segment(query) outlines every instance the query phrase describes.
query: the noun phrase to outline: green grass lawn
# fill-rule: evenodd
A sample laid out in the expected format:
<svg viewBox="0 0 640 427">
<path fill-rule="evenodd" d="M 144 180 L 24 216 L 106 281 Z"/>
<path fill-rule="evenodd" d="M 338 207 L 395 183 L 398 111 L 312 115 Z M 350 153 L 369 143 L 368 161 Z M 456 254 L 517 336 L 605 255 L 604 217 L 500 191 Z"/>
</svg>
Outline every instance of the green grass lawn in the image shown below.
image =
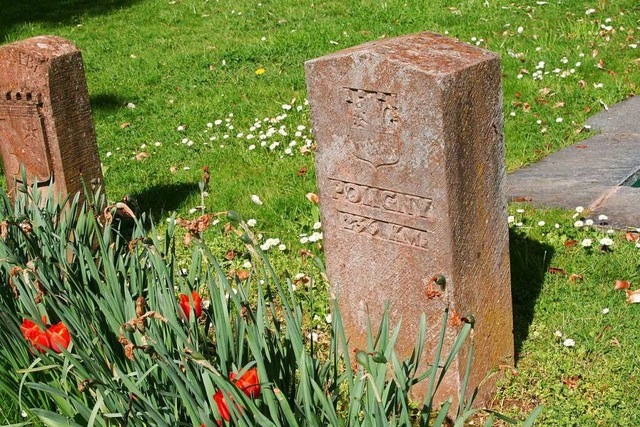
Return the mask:
<svg viewBox="0 0 640 427">
<path fill-rule="evenodd" d="M 278 269 L 292 275 L 317 273 L 305 253 L 321 254 L 317 207 L 304 196 L 316 191 L 313 160 L 313 143 L 305 97 L 303 61 L 367 41 L 427 30 L 439 32 L 499 53 L 502 57 L 507 168 L 513 170 L 590 134 L 582 128 L 588 116 L 637 92 L 640 85 L 640 4 L 635 0 L 604 1 L 566 0 L 520 2 L 496 1 L 313 1 L 113 0 L 19 1 L 0 0 L 0 41 L 9 42 L 41 34 L 55 34 L 69 39 L 82 49 L 108 197 L 115 202 L 128 195 L 161 226 L 172 213 L 188 220 L 206 212 L 234 209 L 255 220 L 255 232 L 280 241 L 268 251 Z M 638 306 L 625 304 L 625 293 L 612 290 L 616 279 L 638 280 L 638 249 L 621 234 L 613 235 L 615 244 L 604 253 L 599 247 L 602 231 L 574 227 L 573 213 L 531 211 L 513 212 L 523 226 L 512 226 L 512 262 L 518 360 L 516 376 L 508 373 L 496 398 L 495 408 L 516 413 L 544 402 L 543 425 L 638 425 L 636 398 L 639 390 L 633 369 L 640 353 L 632 328 L 638 321 Z M 228 270 L 245 269 L 242 245 L 225 234 L 222 222 L 209 228 L 206 237 Z M 321 326 L 327 313 L 327 290 L 299 287 L 308 304 L 309 322 Z M 212 179 L 205 195 L 199 190 L 203 166 L 208 166 Z M 580 245 L 587 236 L 596 240 L 590 250 Z M 548 274 L 548 267 L 562 268 L 567 274 Z M 566 248 L 566 240 L 580 239 L 579 245 Z M 562 345 L 568 337 L 576 342 L 572 348 Z M 571 272 L 585 277 L 569 282 Z"/>
</svg>

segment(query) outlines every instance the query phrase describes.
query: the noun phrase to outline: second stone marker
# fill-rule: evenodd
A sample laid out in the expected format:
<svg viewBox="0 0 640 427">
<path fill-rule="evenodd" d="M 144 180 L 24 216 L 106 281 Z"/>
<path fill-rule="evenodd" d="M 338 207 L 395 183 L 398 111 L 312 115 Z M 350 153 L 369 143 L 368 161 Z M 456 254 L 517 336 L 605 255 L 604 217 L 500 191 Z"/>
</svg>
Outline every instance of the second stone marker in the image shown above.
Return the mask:
<svg viewBox="0 0 640 427">
<path fill-rule="evenodd" d="M 426 313 L 428 329 L 422 369 L 432 363 L 444 308 L 449 306 L 453 317 L 473 314 L 476 320 L 473 336 L 475 348 L 468 391 L 479 385 L 488 372 L 502 363 L 513 363 L 512 309 L 508 245 L 507 207 L 504 191 L 505 176 L 500 57 L 485 50 L 432 33 L 423 33 L 364 44 L 306 62 L 306 74 L 313 129 L 317 142 L 316 165 L 328 277 L 336 293 L 351 349 L 366 348 L 367 318 L 376 326 L 388 301 L 392 323 L 403 322 L 396 350 L 402 357 L 409 357 L 416 340 L 421 315 Z M 450 369 L 437 398 L 441 400 L 459 393 L 465 368 L 466 348 Z M 445 290 L 433 289 L 429 279 L 441 273 L 448 280 Z M 477 404 L 482 404 L 492 391 L 491 380 L 480 389 Z M 447 333 L 446 346 L 450 347 L 456 334 L 455 323 Z M 425 387 L 418 387 L 413 396 L 424 397 Z"/>
</svg>

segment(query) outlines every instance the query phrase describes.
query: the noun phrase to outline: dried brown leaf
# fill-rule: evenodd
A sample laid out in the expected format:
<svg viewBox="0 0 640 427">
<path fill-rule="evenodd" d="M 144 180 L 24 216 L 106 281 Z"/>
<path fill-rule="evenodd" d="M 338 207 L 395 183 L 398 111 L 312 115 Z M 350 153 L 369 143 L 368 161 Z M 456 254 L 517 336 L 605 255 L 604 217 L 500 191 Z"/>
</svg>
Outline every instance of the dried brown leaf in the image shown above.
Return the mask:
<svg viewBox="0 0 640 427">
<path fill-rule="evenodd" d="M 513 202 L 518 203 L 525 202 L 529 202 L 533 199 L 532 198 L 527 196 L 524 196 L 520 197 L 514 197 L 510 200 Z"/>
<path fill-rule="evenodd" d="M 576 240 L 567 240 L 564 244 L 565 248 L 570 248 L 578 244 L 578 241 Z"/>
<path fill-rule="evenodd" d="M 640 232 L 628 231 L 625 233 L 625 237 L 627 241 L 637 242 L 640 238 Z"/>
<path fill-rule="evenodd" d="M 319 197 L 314 193 L 307 193 L 305 197 L 311 202 L 315 204 L 318 204 L 319 200 Z"/>
<path fill-rule="evenodd" d="M 627 280 L 616 280 L 614 288 L 614 290 L 618 290 L 629 289 L 630 287 L 630 282 Z"/>
<path fill-rule="evenodd" d="M 142 161 L 144 159 L 149 157 L 149 153 L 143 152 L 139 152 L 135 157 L 136 160 L 138 161 Z"/>
<path fill-rule="evenodd" d="M 308 170 L 309 169 L 305 166 L 303 166 L 298 170 L 297 175 L 298 176 L 303 176 L 307 174 Z"/>
<path fill-rule="evenodd" d="M 248 279 L 250 275 L 250 272 L 247 270 L 242 269 L 244 270 L 238 270 L 236 273 L 237 276 L 239 280 L 244 281 Z"/>
<path fill-rule="evenodd" d="M 228 250 L 224 256 L 226 260 L 230 261 L 234 259 L 236 255 L 236 252 L 233 250 Z"/>
<path fill-rule="evenodd" d="M 574 390 L 578 385 L 578 381 L 581 379 L 581 375 L 575 375 L 573 376 L 564 378 L 562 381 L 570 390 Z"/>
<path fill-rule="evenodd" d="M 635 291 L 626 290 L 627 300 L 628 303 L 640 303 L 640 289 L 639 289 Z"/>
<path fill-rule="evenodd" d="M 569 277 L 569 281 L 574 282 L 580 280 L 580 281 L 584 279 L 584 275 L 580 274 L 578 274 L 572 273 Z"/>
<path fill-rule="evenodd" d="M 566 275 L 567 273 L 565 269 L 554 267 L 549 267 L 547 271 L 551 274 Z"/>
</svg>

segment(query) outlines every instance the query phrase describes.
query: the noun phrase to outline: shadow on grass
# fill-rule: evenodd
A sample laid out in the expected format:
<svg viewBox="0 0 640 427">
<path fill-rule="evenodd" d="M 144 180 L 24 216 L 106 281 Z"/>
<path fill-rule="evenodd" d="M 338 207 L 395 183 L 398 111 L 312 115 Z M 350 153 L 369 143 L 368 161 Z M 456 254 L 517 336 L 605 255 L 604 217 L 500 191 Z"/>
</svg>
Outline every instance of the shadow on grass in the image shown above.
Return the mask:
<svg viewBox="0 0 640 427">
<path fill-rule="evenodd" d="M 107 112 L 114 111 L 119 109 L 126 105 L 126 99 L 116 94 L 102 93 L 101 94 L 91 95 L 90 99 L 92 111 L 100 110 Z"/>
<path fill-rule="evenodd" d="M 80 23 L 80 17 L 87 15 L 99 15 L 108 13 L 112 10 L 130 6 L 140 0 L 49 0 L 45 1 L 39 0 L 0 0 L 0 43 L 5 43 L 7 35 L 11 33 L 14 27 L 22 24 L 40 22 L 51 24 L 65 24 Z"/>
<path fill-rule="evenodd" d="M 173 211 L 182 206 L 185 200 L 194 194 L 199 194 L 198 183 L 177 183 L 155 186 L 150 188 L 140 193 L 131 195 L 132 202 L 131 207 L 138 213 L 145 213 L 153 219 L 156 223 L 159 221 L 171 211 Z"/>
<path fill-rule="evenodd" d="M 530 326 L 533 320 L 535 304 L 542 289 L 544 278 L 553 255 L 553 248 L 523 235 L 514 230 L 510 230 L 510 245 L 511 279 L 513 310 L 515 353 L 516 363 L 519 358 L 523 343 L 527 339 Z"/>
</svg>

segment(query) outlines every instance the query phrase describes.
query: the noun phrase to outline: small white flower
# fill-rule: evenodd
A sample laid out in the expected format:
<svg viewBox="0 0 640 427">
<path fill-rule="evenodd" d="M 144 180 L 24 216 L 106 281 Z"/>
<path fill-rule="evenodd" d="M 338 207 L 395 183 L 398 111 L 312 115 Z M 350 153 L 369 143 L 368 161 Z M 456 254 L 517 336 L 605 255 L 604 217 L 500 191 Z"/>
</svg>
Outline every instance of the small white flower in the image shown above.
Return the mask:
<svg viewBox="0 0 640 427">
<path fill-rule="evenodd" d="M 609 311 L 609 308 L 605 308 L 602 310 L 602 314 L 606 314 L 605 315 L 609 313 L 610 309 Z"/>
<path fill-rule="evenodd" d="M 253 144 L 249 146 L 248 149 L 250 151 L 254 150 L 256 148 L 257 147 Z"/>
<path fill-rule="evenodd" d="M 331 324 L 332 322 L 332 314 L 330 313 L 326 315 L 325 318 L 326 323 Z"/>
<path fill-rule="evenodd" d="M 585 247 L 591 247 L 593 242 L 592 241 L 591 239 L 585 238 L 581 243 L 582 246 Z"/>
<path fill-rule="evenodd" d="M 286 104 L 284 104 L 280 107 L 285 110 L 290 110 L 292 107 L 293 106 Z"/>
<path fill-rule="evenodd" d="M 214 123 L 216 126 L 220 126 L 218 125 L 222 124 L 222 120 L 220 119 L 218 119 L 214 121 Z"/>
<path fill-rule="evenodd" d="M 312 228 L 315 230 L 317 230 L 321 228 L 322 226 L 321 222 L 318 222 L 314 223 Z"/>
<path fill-rule="evenodd" d="M 154 141 L 154 146 L 158 147 L 161 146 L 161 142 L 157 141 L 155 143 Z"/>
<path fill-rule="evenodd" d="M 250 227 L 255 227 L 257 223 L 256 219 L 250 218 L 252 219 L 247 220 L 247 225 Z"/>
<path fill-rule="evenodd" d="M 185 125 L 180 125 L 177 127 L 177 131 L 184 131 L 186 127 Z"/>
<path fill-rule="evenodd" d="M 616 231 L 613 229 L 608 229 L 607 232 L 607 234 L 615 234 Z"/>
<path fill-rule="evenodd" d="M 310 236 L 308 237 L 308 241 L 312 242 L 316 242 L 323 239 L 323 234 L 322 232 L 318 233 L 319 232 L 315 232 Z"/>
<path fill-rule="evenodd" d="M 307 335 L 307 339 L 308 339 L 314 342 L 318 342 L 319 338 L 319 334 L 316 332 L 312 332 L 308 334 Z"/>
<path fill-rule="evenodd" d="M 243 267 L 246 269 L 251 269 L 252 267 L 252 263 L 250 261 L 246 261 L 243 263 Z"/>
<path fill-rule="evenodd" d="M 556 123 L 561 123 L 563 120 L 563 118 L 561 117 L 556 118 Z"/>
<path fill-rule="evenodd" d="M 553 226 L 557 229 L 559 229 L 561 227 L 560 224 L 557 223 Z"/>
<path fill-rule="evenodd" d="M 188 211 L 190 215 L 191 214 L 195 214 L 193 213 L 197 212 L 197 209 L 196 208 L 192 208 Z"/>
<path fill-rule="evenodd" d="M 260 198 L 259 196 L 254 194 L 250 196 L 251 199 L 254 203 L 259 205 L 263 205 L 263 203 Z"/>
<path fill-rule="evenodd" d="M 133 103 L 128 103 L 127 106 L 128 109 L 135 109 L 136 107 L 137 106 Z"/>
<path fill-rule="evenodd" d="M 281 251 L 285 251 L 287 248 L 285 244 L 280 244 L 278 247 L 279 250 Z"/>
<path fill-rule="evenodd" d="M 518 34 L 522 34 L 524 30 L 525 29 L 521 26 L 520 25 L 517 29 Z"/>
<path fill-rule="evenodd" d="M 513 223 L 515 221 L 515 217 L 513 216 L 508 216 L 508 223 Z"/>
<path fill-rule="evenodd" d="M 574 225 L 577 228 L 583 227 L 584 226 L 584 222 L 580 220 L 579 220 L 575 222 Z"/>
<path fill-rule="evenodd" d="M 563 345 L 566 347 L 574 347 L 575 345 L 575 341 L 573 339 L 569 338 L 565 340 L 564 339 Z"/>
<path fill-rule="evenodd" d="M 521 227 L 523 226 L 523 222 L 519 222 L 514 225 L 517 227 Z"/>
<path fill-rule="evenodd" d="M 590 15 L 596 13 L 596 9 L 591 8 L 585 11 L 586 16 L 587 15 Z"/>
<path fill-rule="evenodd" d="M 603 214 L 602 214 L 598 216 L 598 220 L 603 221 L 604 221 L 608 220 L 608 216 Z"/>
<path fill-rule="evenodd" d="M 542 227 L 543 226 L 545 225 L 545 221 L 539 221 L 537 224 L 537 225 Z"/>
<path fill-rule="evenodd" d="M 524 209 L 517 209 L 516 212 L 519 213 L 523 213 L 525 212 Z"/>
<path fill-rule="evenodd" d="M 302 236 L 300 239 L 300 243 L 304 244 L 308 243 L 309 240 L 307 236 Z"/>
<path fill-rule="evenodd" d="M 23 418 L 27 418 L 28 416 L 28 415 L 24 410 L 23 412 L 22 410 L 21 415 Z"/>
<path fill-rule="evenodd" d="M 578 213 L 582 213 L 584 210 L 585 209 L 581 206 L 577 206 L 575 209 L 576 212 Z"/>
<path fill-rule="evenodd" d="M 202 301 L 202 306 L 205 310 L 209 309 L 211 303 L 209 299 L 205 299 L 203 300 Z"/>
<path fill-rule="evenodd" d="M 557 329 L 554 333 L 555 336 L 559 338 L 563 336 L 562 332 L 558 330 Z"/>
<path fill-rule="evenodd" d="M 584 222 L 585 226 L 592 226 L 594 222 L 593 221 L 592 219 L 586 219 Z"/>
<path fill-rule="evenodd" d="M 614 242 L 611 238 L 606 237 L 599 240 L 600 245 L 605 246 L 611 246 L 615 243 Z"/>
<path fill-rule="evenodd" d="M 112 156 L 113 153 L 109 151 L 109 152 L 106 153 L 106 157 L 108 157 Z"/>
</svg>

